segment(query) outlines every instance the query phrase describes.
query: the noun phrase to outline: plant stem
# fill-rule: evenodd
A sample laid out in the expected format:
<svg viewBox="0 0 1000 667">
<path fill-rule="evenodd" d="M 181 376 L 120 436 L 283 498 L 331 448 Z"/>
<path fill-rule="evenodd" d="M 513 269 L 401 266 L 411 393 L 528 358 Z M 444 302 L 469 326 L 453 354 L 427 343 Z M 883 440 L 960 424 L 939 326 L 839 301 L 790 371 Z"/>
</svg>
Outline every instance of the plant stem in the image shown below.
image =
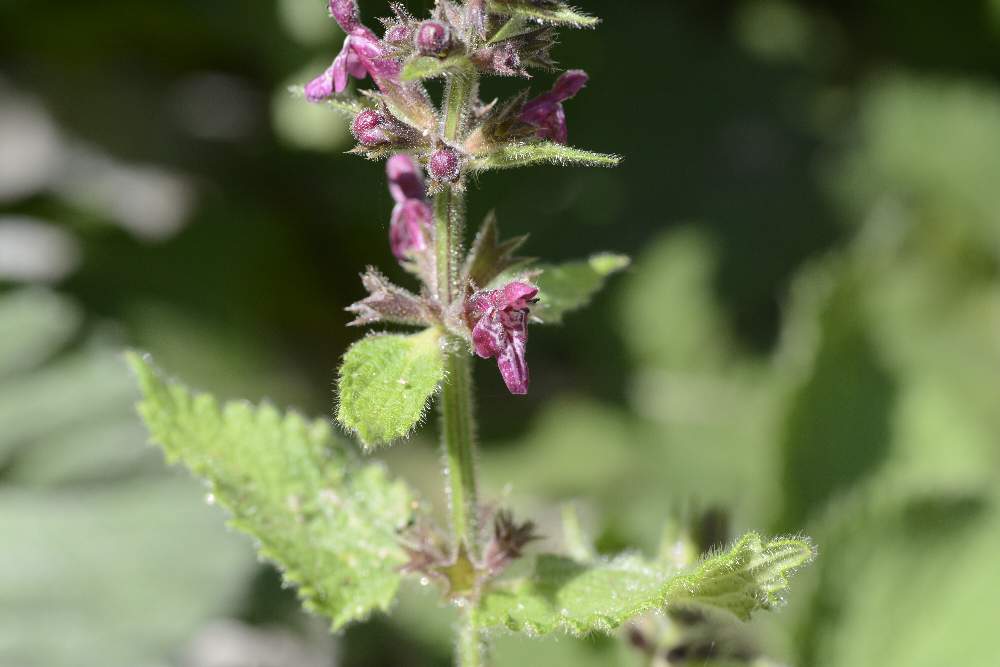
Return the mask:
<svg viewBox="0 0 1000 667">
<path fill-rule="evenodd" d="M 470 557 L 478 554 L 477 538 L 477 485 L 474 455 L 475 441 L 470 359 L 462 345 L 457 352 L 448 354 L 446 360 L 447 379 L 442 394 L 443 438 L 447 468 L 446 472 L 451 506 L 452 523 L 456 545 L 464 545 L 465 553 Z"/>
<path fill-rule="evenodd" d="M 445 347 L 446 378 L 441 396 L 442 432 L 454 543 L 460 559 L 478 556 L 478 507 L 475 462 L 475 422 L 470 357 L 463 341 L 451 339 Z M 463 239 L 465 215 L 464 197 L 456 188 L 447 187 L 435 197 L 434 205 L 438 300 L 447 317 L 454 314 L 454 309 L 464 297 L 464 286 L 459 284 L 457 272 Z M 474 74 L 452 76 L 446 85 L 442 131 L 445 140 L 457 143 L 463 136 L 476 81 Z M 484 656 L 482 634 L 477 624 L 474 603 L 469 603 L 464 612 L 457 644 L 456 658 L 459 667 L 482 667 Z"/>
<path fill-rule="evenodd" d="M 481 632 L 479 627 L 475 608 L 471 607 L 464 613 L 463 624 L 459 631 L 457 650 L 459 667 L 483 667 L 485 663 L 485 648 Z"/>
</svg>

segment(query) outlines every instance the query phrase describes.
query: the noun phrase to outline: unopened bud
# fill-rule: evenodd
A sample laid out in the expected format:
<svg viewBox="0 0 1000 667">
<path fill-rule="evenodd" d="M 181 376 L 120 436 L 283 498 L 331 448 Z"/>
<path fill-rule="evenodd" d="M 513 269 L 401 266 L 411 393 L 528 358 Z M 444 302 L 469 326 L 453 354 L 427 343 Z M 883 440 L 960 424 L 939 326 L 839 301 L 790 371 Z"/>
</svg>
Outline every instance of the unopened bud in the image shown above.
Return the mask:
<svg viewBox="0 0 1000 667">
<path fill-rule="evenodd" d="M 425 55 L 439 55 L 447 51 L 450 43 L 450 32 L 447 26 L 439 22 L 430 20 L 422 23 L 417 30 L 415 41 L 415 45 L 418 51 Z"/>
<path fill-rule="evenodd" d="M 359 143 L 369 147 L 389 142 L 390 138 L 384 128 L 387 119 L 384 114 L 374 109 L 366 109 L 357 114 L 352 124 L 352 132 Z"/>
<path fill-rule="evenodd" d="M 429 159 L 429 172 L 432 178 L 439 181 L 453 182 L 458 180 L 460 173 L 460 158 L 457 152 L 449 148 L 443 148 L 434 152 Z"/>
</svg>

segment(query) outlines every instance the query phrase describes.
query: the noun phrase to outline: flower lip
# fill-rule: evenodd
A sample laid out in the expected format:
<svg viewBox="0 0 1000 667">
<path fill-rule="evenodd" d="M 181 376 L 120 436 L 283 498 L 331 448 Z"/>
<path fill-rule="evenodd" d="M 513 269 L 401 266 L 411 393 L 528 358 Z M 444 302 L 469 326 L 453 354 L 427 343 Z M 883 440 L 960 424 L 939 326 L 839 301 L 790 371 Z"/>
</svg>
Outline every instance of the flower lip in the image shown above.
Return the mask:
<svg viewBox="0 0 1000 667">
<path fill-rule="evenodd" d="M 516 310 L 526 310 L 531 303 L 537 302 L 538 288 L 528 283 L 519 281 L 510 283 L 503 288 L 503 297 L 506 303 L 505 307 Z"/>
</svg>

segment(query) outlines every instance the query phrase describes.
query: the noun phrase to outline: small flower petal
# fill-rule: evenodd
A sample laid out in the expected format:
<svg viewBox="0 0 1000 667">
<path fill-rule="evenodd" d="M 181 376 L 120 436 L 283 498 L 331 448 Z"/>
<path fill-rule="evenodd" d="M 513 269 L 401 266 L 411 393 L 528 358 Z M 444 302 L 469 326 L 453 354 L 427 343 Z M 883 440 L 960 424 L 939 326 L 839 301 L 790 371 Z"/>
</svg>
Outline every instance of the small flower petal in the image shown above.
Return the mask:
<svg viewBox="0 0 1000 667">
<path fill-rule="evenodd" d="M 568 142 L 568 131 L 563 102 L 575 96 L 585 85 L 590 77 L 582 70 L 570 70 L 561 75 L 551 90 L 525 103 L 520 114 L 520 120 L 537 128 L 536 136 L 564 144 Z"/>
<path fill-rule="evenodd" d="M 526 358 L 526 347 L 528 338 L 527 325 L 530 305 L 538 293 L 538 287 L 520 281 L 509 284 L 502 289 L 475 293 L 468 301 L 467 310 L 474 323 L 472 334 L 474 353 L 483 358 L 496 358 L 499 370 L 510 392 L 516 395 L 527 394 L 530 382 L 530 376 Z"/>
<path fill-rule="evenodd" d="M 416 253 L 426 250 L 429 246 L 429 237 L 432 221 L 432 211 L 429 205 L 421 200 L 411 199 L 395 205 L 390 226 L 390 246 L 395 257 L 401 261 L 406 260 Z"/>
<path fill-rule="evenodd" d="M 329 5 L 329 10 L 331 15 L 337 22 L 345 32 L 349 33 L 357 28 L 361 26 L 359 9 L 356 0 L 330 0 Z"/>
<path fill-rule="evenodd" d="M 423 200 L 425 196 L 425 189 L 421 170 L 418 164 L 409 154 L 397 154 L 388 159 L 386 166 L 390 193 L 397 203 L 402 203 L 409 199 L 416 199 Z"/>
<path fill-rule="evenodd" d="M 310 102 L 320 102 L 330 97 L 334 91 L 334 82 L 336 66 L 336 60 L 333 65 L 323 72 L 322 74 L 311 81 L 305 87 L 305 97 Z"/>
</svg>

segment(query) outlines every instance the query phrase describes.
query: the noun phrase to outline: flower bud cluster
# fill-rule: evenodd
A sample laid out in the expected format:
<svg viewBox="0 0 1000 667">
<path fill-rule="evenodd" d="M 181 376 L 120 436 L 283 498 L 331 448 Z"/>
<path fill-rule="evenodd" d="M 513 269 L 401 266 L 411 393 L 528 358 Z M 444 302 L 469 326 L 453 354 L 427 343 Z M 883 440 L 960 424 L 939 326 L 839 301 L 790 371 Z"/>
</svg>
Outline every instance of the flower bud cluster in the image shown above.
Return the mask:
<svg viewBox="0 0 1000 667">
<path fill-rule="evenodd" d="M 475 284 L 473 278 L 481 271 L 498 275 L 507 255 L 484 252 L 466 261 L 478 267 L 461 282 L 451 268 L 439 276 L 436 258 L 455 256 L 462 239 L 448 235 L 448 252 L 436 247 L 434 211 L 422 175 L 428 173 L 430 193 L 466 187 L 470 170 L 511 148 L 538 142 L 567 143 L 568 127 L 564 103 L 579 93 L 588 80 L 582 70 L 569 70 L 558 77 L 550 90 L 533 97 L 525 92 L 504 103 L 481 101 L 476 80 L 481 75 L 529 77 L 528 68 L 555 69 L 549 53 L 555 42 L 555 29 L 534 16 L 562 6 L 555 0 L 525 0 L 538 7 L 519 16 L 501 13 L 488 0 L 438 0 L 429 18 L 418 20 L 399 2 L 390 3 L 394 16 L 382 20 L 385 30 L 381 39 L 364 23 L 356 0 L 329 0 L 329 13 L 345 32 L 343 47 L 331 65 L 304 88 L 308 101 L 334 100 L 336 106 L 353 110 L 351 130 L 359 145 L 352 151 L 373 159 L 386 157 L 389 188 L 395 203 L 389 226 L 390 249 L 399 262 L 422 280 L 424 291 L 420 298 L 390 284 L 380 274 L 369 272 L 365 284 L 373 295 L 353 308 L 360 321 L 412 321 L 418 317 L 465 339 L 477 356 L 494 359 L 510 392 L 524 395 L 530 386 L 526 357 L 527 327 L 538 288 L 522 279 L 495 286 Z M 446 105 L 436 109 L 424 85 L 424 77 L 438 76 L 471 84 L 457 109 Z M 348 93 L 348 82 L 370 78 L 375 87 L 359 98 Z M 439 296 L 446 275 L 448 298 Z M 497 264 L 496 270 L 481 266 L 482 262 Z M 424 300 L 418 309 L 413 299 Z"/>
</svg>

